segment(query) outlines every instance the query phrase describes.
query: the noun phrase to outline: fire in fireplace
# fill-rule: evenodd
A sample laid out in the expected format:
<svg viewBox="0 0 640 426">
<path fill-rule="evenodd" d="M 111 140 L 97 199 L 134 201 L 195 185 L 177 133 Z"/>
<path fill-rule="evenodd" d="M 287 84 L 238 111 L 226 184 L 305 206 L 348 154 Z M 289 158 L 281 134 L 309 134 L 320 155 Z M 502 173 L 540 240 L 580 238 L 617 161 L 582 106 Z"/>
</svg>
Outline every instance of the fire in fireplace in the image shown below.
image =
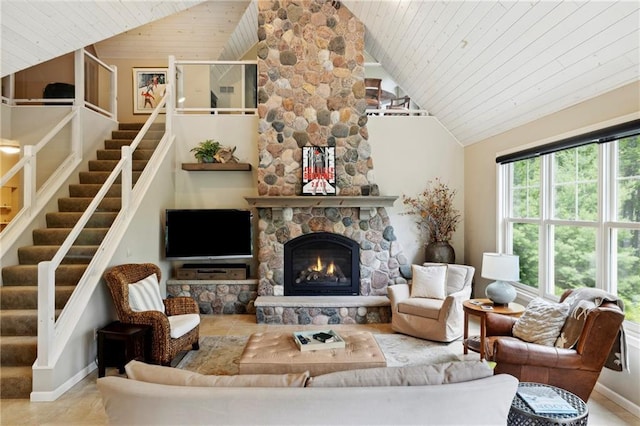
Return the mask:
<svg viewBox="0 0 640 426">
<path fill-rule="evenodd" d="M 317 232 L 300 236 L 285 243 L 284 248 L 284 296 L 301 295 L 359 295 L 359 245 L 353 240 L 342 235 L 324 232 Z"/>
</svg>

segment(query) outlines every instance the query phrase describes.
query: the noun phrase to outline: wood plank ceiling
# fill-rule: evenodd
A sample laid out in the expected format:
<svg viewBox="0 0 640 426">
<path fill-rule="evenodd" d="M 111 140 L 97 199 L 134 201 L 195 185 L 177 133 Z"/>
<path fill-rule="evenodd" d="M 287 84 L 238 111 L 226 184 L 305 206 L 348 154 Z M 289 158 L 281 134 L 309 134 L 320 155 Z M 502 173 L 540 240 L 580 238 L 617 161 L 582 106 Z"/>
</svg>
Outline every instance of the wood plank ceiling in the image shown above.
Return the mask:
<svg viewBox="0 0 640 426">
<path fill-rule="evenodd" d="M 633 82 L 640 80 L 640 1 L 493 1 L 344 0 L 340 3 L 363 21 L 366 28 L 366 49 L 414 101 L 440 120 L 464 146 L 471 144 Z M 90 44 L 95 44 L 99 56 L 107 58 L 165 58 L 171 54 L 181 59 L 238 59 L 255 45 L 257 18 L 255 0 L 74 2 L 53 0 L 34 2 L 2 0 L 2 76 Z"/>
<path fill-rule="evenodd" d="M 378 60 L 406 92 L 421 106 L 435 116 L 466 146 L 640 79 L 640 1 L 521 1 L 366 1 L 344 0 L 344 4 L 366 24 L 366 51 Z"/>
<path fill-rule="evenodd" d="M 65 1 L 51 0 L 37 1 L 15 0 L 1 0 L 0 4 L 1 36 L 1 73 L 3 77 L 34 65 L 68 53 L 148 23 L 174 14 L 202 2 L 202 0 L 142 1 Z"/>
</svg>

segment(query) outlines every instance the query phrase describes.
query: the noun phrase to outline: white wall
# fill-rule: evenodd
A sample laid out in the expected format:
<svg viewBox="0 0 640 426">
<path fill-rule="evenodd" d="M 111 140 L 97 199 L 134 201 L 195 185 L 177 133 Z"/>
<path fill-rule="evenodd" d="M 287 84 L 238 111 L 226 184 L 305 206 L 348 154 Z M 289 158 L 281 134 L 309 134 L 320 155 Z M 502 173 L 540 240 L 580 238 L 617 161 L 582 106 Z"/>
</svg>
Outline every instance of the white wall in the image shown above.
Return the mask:
<svg viewBox="0 0 640 426">
<path fill-rule="evenodd" d="M 177 116 L 174 120 L 176 158 L 175 173 L 176 184 L 175 201 L 176 208 L 249 208 L 244 197 L 257 195 L 257 169 L 258 162 L 257 133 L 258 117 L 251 115 L 187 115 Z M 189 172 L 181 169 L 181 163 L 193 163 L 197 161 L 190 150 L 200 142 L 207 139 L 213 139 L 225 146 L 236 146 L 235 154 L 241 162 L 253 164 L 252 172 L 242 171 L 205 171 Z"/>
<path fill-rule="evenodd" d="M 438 178 L 457 193 L 454 206 L 463 212 L 464 202 L 464 153 L 463 148 L 435 117 L 390 117 L 369 116 L 368 125 L 369 140 L 372 148 L 372 155 L 375 179 L 380 189 L 380 195 L 395 195 L 399 198 L 388 211 L 395 233 L 407 256 L 414 263 L 422 263 L 424 256 L 424 241 L 417 229 L 414 216 L 400 214 L 407 211 L 402 202 L 402 195 L 414 197 L 425 189 L 428 181 Z M 465 263 L 464 251 L 465 217 L 455 232 L 451 243 L 456 252 L 456 263 Z"/>
<path fill-rule="evenodd" d="M 640 111 L 640 82 L 636 82 L 588 101 L 467 147 L 464 152 L 466 173 L 464 182 L 465 194 L 465 210 L 466 224 L 464 237 L 465 241 L 465 259 L 479 271 L 481 266 L 482 253 L 487 251 L 491 252 L 497 250 L 496 231 L 496 160 L 497 155 L 533 144 L 590 126 Z M 640 364 L 639 358 L 640 347 L 637 336 L 628 338 L 633 370 L 631 375 L 604 370 L 599 382 L 636 405 L 640 406 Z M 484 289 L 488 282 L 476 273 L 475 297 L 484 297 Z"/>
<path fill-rule="evenodd" d="M 405 211 L 401 195 L 415 196 L 425 188 L 428 181 L 437 177 L 457 191 L 456 207 L 463 211 L 464 189 L 464 155 L 462 147 L 435 117 L 383 117 L 371 116 L 368 124 L 369 140 L 371 145 L 375 179 L 382 195 L 395 195 L 399 197 L 392 208 L 388 208 L 391 223 L 407 257 L 414 263 L 422 263 L 424 255 L 424 248 L 413 217 L 399 214 Z M 258 163 L 257 130 L 258 120 L 256 116 L 236 115 L 185 115 L 176 118 L 174 122 L 176 137 L 176 183 L 175 208 L 249 208 L 244 197 L 257 195 L 257 167 Z M 194 155 L 188 151 L 203 139 L 217 139 L 224 145 L 237 146 L 236 154 L 240 160 L 254 165 L 251 172 L 224 172 L 220 171 L 190 172 L 181 170 L 181 162 L 195 162 Z M 456 251 L 456 262 L 464 264 L 464 220 L 454 235 L 452 244 Z"/>
</svg>

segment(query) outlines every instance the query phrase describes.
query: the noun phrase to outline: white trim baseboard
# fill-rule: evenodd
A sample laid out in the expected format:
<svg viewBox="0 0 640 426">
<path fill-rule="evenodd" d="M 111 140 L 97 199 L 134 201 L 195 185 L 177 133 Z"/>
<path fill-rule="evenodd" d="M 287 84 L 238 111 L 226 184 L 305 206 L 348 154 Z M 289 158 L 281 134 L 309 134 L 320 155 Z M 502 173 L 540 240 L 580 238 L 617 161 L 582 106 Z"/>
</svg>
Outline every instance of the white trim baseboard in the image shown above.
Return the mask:
<svg viewBox="0 0 640 426">
<path fill-rule="evenodd" d="M 600 383 L 596 383 L 595 388 L 596 391 L 612 401 L 632 414 L 640 419 L 640 406 L 637 405 L 618 394 Z"/>
<path fill-rule="evenodd" d="M 56 400 L 97 368 L 97 363 L 93 360 L 90 364 L 81 370 L 61 385 L 52 391 L 43 391 L 39 392 L 35 391 L 30 392 L 30 402 L 50 402 Z"/>
</svg>

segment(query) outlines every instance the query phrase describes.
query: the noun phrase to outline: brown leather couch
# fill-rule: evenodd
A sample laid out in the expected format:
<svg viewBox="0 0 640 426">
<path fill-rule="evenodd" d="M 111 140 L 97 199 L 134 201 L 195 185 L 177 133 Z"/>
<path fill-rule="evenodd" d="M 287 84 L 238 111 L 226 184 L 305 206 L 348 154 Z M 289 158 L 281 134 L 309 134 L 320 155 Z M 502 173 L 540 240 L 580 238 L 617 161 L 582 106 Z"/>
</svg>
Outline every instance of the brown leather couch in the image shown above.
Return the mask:
<svg viewBox="0 0 640 426">
<path fill-rule="evenodd" d="M 543 383 L 563 388 L 575 394 L 585 401 L 589 398 L 601 371 L 617 338 L 620 327 L 624 319 L 624 314 L 615 303 L 605 302 L 600 306 L 591 310 L 588 315 L 577 344 L 571 349 L 559 348 L 529 343 L 512 336 L 512 328 L 517 318 L 489 312 L 486 317 L 486 333 L 485 348 L 488 359 L 497 363 L 495 370 L 496 374 L 504 373 L 513 375 L 521 381 Z M 572 290 L 568 290 L 561 296 L 561 302 L 570 294 Z"/>
</svg>

